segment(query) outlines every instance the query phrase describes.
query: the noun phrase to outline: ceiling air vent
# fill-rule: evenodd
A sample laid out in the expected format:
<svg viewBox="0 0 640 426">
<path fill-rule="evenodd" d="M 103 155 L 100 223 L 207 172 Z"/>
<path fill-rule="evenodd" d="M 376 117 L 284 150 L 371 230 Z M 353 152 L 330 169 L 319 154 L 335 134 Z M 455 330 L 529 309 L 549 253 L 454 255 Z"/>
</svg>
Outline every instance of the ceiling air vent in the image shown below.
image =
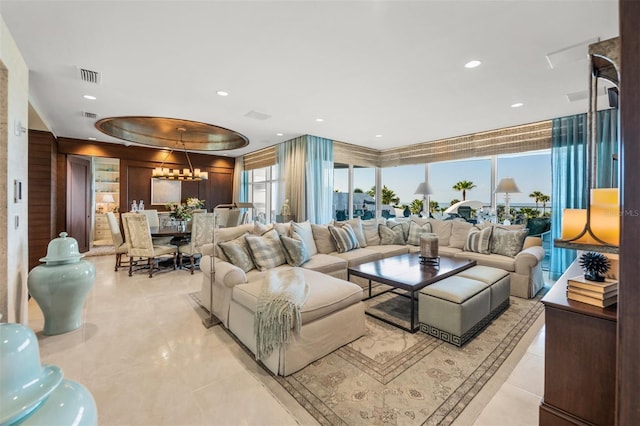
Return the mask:
<svg viewBox="0 0 640 426">
<path fill-rule="evenodd" d="M 567 100 L 570 102 L 574 102 L 588 99 L 589 95 L 589 94 L 588 90 L 584 90 L 582 91 L 566 94 Z M 607 94 L 607 88 L 606 86 L 604 87 L 599 87 L 598 89 L 597 96 L 602 96 Z"/>
<path fill-rule="evenodd" d="M 101 76 L 99 72 L 83 68 L 79 68 L 79 71 L 81 80 L 92 84 L 100 84 L 101 80 Z"/>
<path fill-rule="evenodd" d="M 252 110 L 245 114 L 245 118 L 246 117 L 258 120 L 264 120 L 268 119 L 272 116 L 270 115 Z"/>
<path fill-rule="evenodd" d="M 96 119 L 97 117 L 97 113 L 87 112 L 86 111 L 82 113 L 83 117 L 90 119 Z"/>
</svg>

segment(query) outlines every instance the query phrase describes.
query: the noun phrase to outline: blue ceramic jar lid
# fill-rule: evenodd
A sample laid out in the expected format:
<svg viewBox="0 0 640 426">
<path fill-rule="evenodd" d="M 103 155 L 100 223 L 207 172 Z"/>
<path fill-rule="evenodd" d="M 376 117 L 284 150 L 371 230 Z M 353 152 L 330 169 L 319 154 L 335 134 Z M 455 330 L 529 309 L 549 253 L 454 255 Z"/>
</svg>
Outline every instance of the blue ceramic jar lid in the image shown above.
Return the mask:
<svg viewBox="0 0 640 426">
<path fill-rule="evenodd" d="M 79 253 L 78 244 L 76 239 L 68 236 L 67 232 L 61 232 L 58 238 L 51 240 L 48 245 L 47 256 L 39 259 L 42 262 L 55 264 L 66 263 L 71 263 L 79 261 L 84 256 Z"/>
<path fill-rule="evenodd" d="M 3 374 L 0 378 L 0 424 L 10 424 L 30 413 L 63 381 L 62 371 L 56 366 L 41 366 L 40 361 L 38 344 L 34 332 L 20 324 L 6 324 L 0 324 L 0 370 Z"/>
</svg>

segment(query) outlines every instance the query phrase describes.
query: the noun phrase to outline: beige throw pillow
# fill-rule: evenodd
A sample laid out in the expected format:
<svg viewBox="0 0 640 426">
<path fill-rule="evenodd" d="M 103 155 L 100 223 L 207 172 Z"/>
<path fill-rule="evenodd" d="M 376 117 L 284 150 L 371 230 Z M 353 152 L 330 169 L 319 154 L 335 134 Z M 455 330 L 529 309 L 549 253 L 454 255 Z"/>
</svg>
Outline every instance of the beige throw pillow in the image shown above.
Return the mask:
<svg viewBox="0 0 640 426">
<path fill-rule="evenodd" d="M 438 234 L 439 244 L 441 246 L 449 246 L 452 229 L 452 221 L 447 219 L 447 221 L 435 219 L 428 219 L 432 229 L 433 233 Z"/>
<path fill-rule="evenodd" d="M 367 247 L 367 242 L 363 230 L 362 225 L 362 221 L 359 217 L 345 221 L 334 221 L 332 226 L 338 227 L 343 227 L 346 223 L 350 225 L 358 241 L 359 247 Z"/>
<path fill-rule="evenodd" d="M 464 251 L 474 252 L 484 254 L 490 254 L 489 246 L 489 242 L 491 237 L 492 227 L 486 227 L 481 230 L 475 227 L 473 227 L 469 230 L 466 243 L 464 247 Z"/>
<path fill-rule="evenodd" d="M 471 223 L 461 220 L 452 220 L 452 231 L 451 236 L 449 242 L 449 247 L 463 249 L 465 245 L 469 231 L 473 226 Z"/>
<path fill-rule="evenodd" d="M 301 223 L 291 222 L 291 227 L 292 235 L 297 234 L 304 242 L 306 247 L 308 251 L 309 256 L 312 256 L 318 253 L 318 251 L 314 240 L 310 222 L 306 221 Z"/>
<path fill-rule="evenodd" d="M 372 219 L 370 220 L 365 220 L 361 221 L 363 233 L 366 241 L 367 246 L 373 246 L 380 245 L 380 238 L 378 230 L 378 224 L 385 224 L 385 219 Z"/>
<path fill-rule="evenodd" d="M 332 237 L 328 229 L 328 225 L 321 225 L 311 224 L 311 227 L 314 240 L 318 253 L 324 254 L 328 254 L 336 251 L 336 247 Z"/>
</svg>

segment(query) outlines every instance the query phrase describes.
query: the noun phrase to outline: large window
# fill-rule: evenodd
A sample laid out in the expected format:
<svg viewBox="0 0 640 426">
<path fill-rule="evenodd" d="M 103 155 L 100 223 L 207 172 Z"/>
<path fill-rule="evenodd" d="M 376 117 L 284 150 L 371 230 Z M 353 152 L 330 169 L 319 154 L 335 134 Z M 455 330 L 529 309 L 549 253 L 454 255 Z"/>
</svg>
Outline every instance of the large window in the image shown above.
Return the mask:
<svg viewBox="0 0 640 426">
<path fill-rule="evenodd" d="M 496 181 L 498 182 L 501 178 L 508 177 L 512 177 L 520 190 L 520 193 L 514 194 L 510 194 L 510 208 L 520 208 L 524 207 L 535 208 L 536 206 L 535 198 L 529 196 L 536 192 L 549 196 L 551 193 L 551 154 L 549 150 L 505 156 L 499 156 L 497 162 Z M 504 204 L 504 194 L 497 194 L 497 204 Z M 545 212 L 550 212 L 551 199 L 545 202 Z M 539 201 L 537 206 L 542 214 L 542 203 Z"/>
<path fill-rule="evenodd" d="M 349 182 L 349 170 L 348 165 L 340 164 L 334 164 L 334 189 L 333 200 L 334 208 L 333 216 L 335 220 L 347 220 L 351 211 L 354 217 L 361 217 L 366 219 L 375 217 L 375 198 L 368 193 L 375 185 L 375 168 L 364 168 L 353 166 L 353 182 Z M 349 207 L 349 191 L 353 191 L 353 204 Z"/>
<path fill-rule="evenodd" d="M 275 221 L 275 214 L 277 195 L 277 181 L 278 175 L 277 170 L 277 166 L 272 166 L 248 171 L 248 185 L 249 199 L 254 205 L 254 210 L 255 220 L 264 223 L 271 223 Z"/>
<path fill-rule="evenodd" d="M 423 195 L 416 195 L 415 191 L 419 184 L 425 181 L 425 172 L 426 168 L 424 164 L 418 164 L 416 165 L 411 165 L 392 167 L 383 169 L 382 174 L 383 188 L 386 188 L 383 194 L 383 210 L 393 211 L 392 205 L 409 206 L 412 213 L 417 214 L 422 210 Z"/>
<path fill-rule="evenodd" d="M 463 191 L 453 189 L 456 184 L 463 181 L 471 182 L 472 188 L 465 190 L 465 196 L 466 200 L 474 200 L 482 202 L 486 206 L 491 206 L 491 192 L 492 188 L 491 181 L 491 158 L 478 159 L 433 163 L 429 165 L 429 181 L 434 193 L 430 197 L 431 201 L 437 202 L 440 210 L 443 210 L 452 204 L 452 201 L 463 201 Z"/>
</svg>

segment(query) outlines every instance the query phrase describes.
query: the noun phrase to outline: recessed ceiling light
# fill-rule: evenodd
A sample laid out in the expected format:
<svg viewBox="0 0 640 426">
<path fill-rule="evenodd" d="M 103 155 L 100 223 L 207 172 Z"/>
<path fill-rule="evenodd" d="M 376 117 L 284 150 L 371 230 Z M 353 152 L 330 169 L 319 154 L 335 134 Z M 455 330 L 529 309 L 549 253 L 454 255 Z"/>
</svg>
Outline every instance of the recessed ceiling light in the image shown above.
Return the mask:
<svg viewBox="0 0 640 426">
<path fill-rule="evenodd" d="M 278 133 L 275 135 L 279 136 L 283 136 L 283 133 Z"/>
<path fill-rule="evenodd" d="M 464 65 L 465 68 L 470 68 L 468 69 L 475 68 L 481 65 L 481 61 L 477 60 L 471 60 Z"/>
<path fill-rule="evenodd" d="M 318 122 L 322 122 L 325 120 L 322 118 L 316 118 L 315 121 Z"/>
<path fill-rule="evenodd" d="M 90 100 L 96 100 L 97 98 L 95 96 L 89 95 L 83 95 L 84 98 Z"/>
<path fill-rule="evenodd" d="M 228 96 L 229 93 L 225 91 L 220 90 L 216 92 L 219 96 Z"/>
<path fill-rule="evenodd" d="M 516 103 L 515 103 L 510 106 L 513 108 L 518 108 L 523 106 L 524 104 L 520 102 Z"/>
<path fill-rule="evenodd" d="M 89 137 L 86 139 L 94 141 L 97 139 L 94 137 Z"/>
<path fill-rule="evenodd" d="M 380 138 L 384 135 L 378 134 L 374 136 L 377 138 Z"/>
</svg>

